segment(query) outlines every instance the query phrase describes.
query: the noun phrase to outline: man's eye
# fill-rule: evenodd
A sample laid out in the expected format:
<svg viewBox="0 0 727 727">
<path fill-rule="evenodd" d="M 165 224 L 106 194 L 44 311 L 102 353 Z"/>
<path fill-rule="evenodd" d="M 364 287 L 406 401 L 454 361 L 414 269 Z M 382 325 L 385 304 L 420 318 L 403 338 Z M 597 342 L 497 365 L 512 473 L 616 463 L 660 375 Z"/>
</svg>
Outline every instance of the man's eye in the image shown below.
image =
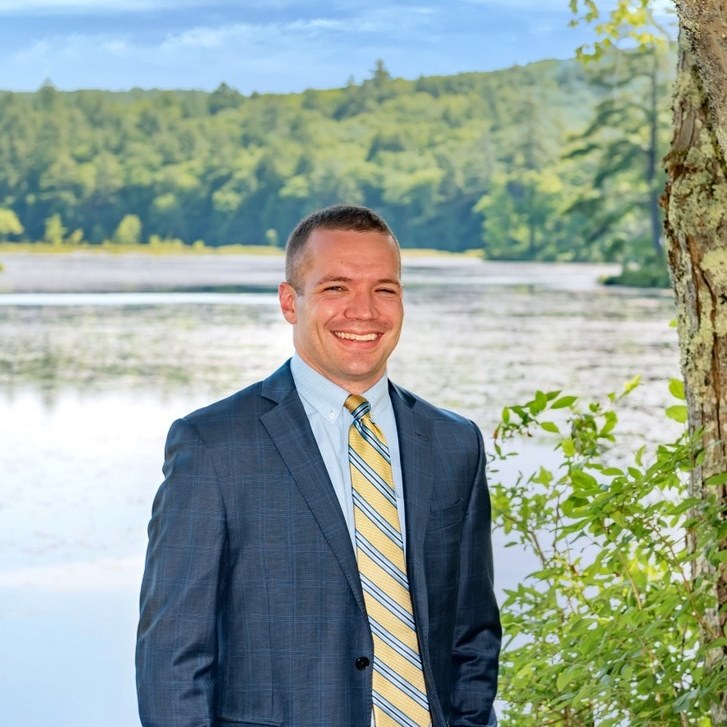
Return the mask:
<svg viewBox="0 0 727 727">
<path fill-rule="evenodd" d="M 386 294 L 394 295 L 398 295 L 399 291 L 397 289 L 389 288 L 380 288 L 379 287 L 378 292 Z"/>
<path fill-rule="evenodd" d="M 324 291 L 328 291 L 337 292 L 342 291 L 344 290 L 343 286 L 337 285 L 332 285 L 324 288 Z"/>
</svg>

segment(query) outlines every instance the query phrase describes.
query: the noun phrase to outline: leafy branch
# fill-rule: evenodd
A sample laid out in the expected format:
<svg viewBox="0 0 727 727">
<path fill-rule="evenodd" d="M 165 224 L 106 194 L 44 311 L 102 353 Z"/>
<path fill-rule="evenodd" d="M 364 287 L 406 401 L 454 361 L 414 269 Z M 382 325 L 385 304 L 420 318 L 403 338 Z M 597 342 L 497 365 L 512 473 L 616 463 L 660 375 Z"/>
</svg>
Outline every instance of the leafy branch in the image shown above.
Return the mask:
<svg viewBox="0 0 727 727">
<path fill-rule="evenodd" d="M 658 445 L 652 454 L 640 446 L 624 464 L 616 409 L 640 381 L 634 377 L 619 394 L 609 394 L 604 402 L 584 402 L 560 391 L 536 392 L 531 401 L 505 408 L 496 429 L 490 473 L 495 522 L 508 539 L 508 546 L 521 548 L 535 557 L 539 565 L 520 585 L 507 591 L 502 613 L 506 639 L 503 662 L 504 725 L 594 725 L 616 727 L 623 724 L 676 725 L 709 725 L 709 707 L 719 697 L 719 673 L 705 669 L 705 655 L 719 637 L 711 633 L 710 643 L 704 644 L 705 613 L 715 606 L 713 585 L 694 568 L 695 556 L 687 544 L 687 533 L 700 543 L 699 551 L 715 561 L 724 560 L 722 523 L 715 501 L 694 499 L 687 496 L 686 477 L 703 456 L 698 437 L 684 432 L 673 442 Z M 554 467 L 539 466 L 509 482 L 499 481 L 498 463 L 517 456 L 513 448 L 526 437 L 551 442 L 559 460 Z M 670 383 L 670 392 L 680 401 L 667 409 L 667 416 L 683 424 L 685 418 L 683 386 L 676 380 Z"/>
</svg>

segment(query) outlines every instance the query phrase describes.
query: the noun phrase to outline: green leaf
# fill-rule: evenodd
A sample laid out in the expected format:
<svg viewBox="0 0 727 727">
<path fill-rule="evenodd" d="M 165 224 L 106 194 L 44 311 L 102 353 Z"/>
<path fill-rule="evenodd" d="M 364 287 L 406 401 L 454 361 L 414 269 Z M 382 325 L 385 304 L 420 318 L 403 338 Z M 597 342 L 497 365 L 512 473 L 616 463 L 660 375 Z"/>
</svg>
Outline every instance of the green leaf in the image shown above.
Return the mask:
<svg viewBox="0 0 727 727">
<path fill-rule="evenodd" d="M 537 474 L 532 479 L 533 482 L 548 485 L 553 481 L 553 476 L 551 472 L 542 466 L 541 466 Z"/>
<path fill-rule="evenodd" d="M 576 451 L 574 443 L 571 438 L 565 438 L 561 443 L 562 450 L 566 457 L 571 457 L 575 456 Z"/>
<path fill-rule="evenodd" d="M 704 483 L 709 486 L 718 486 L 724 484 L 727 480 L 727 472 L 723 472 L 709 477 Z"/>
<path fill-rule="evenodd" d="M 674 515 L 678 515 L 682 514 L 690 509 L 695 508 L 701 503 L 701 500 L 697 498 L 685 498 L 684 500 L 674 505 L 670 514 Z M 727 472 L 722 475 L 718 475 L 715 477 L 723 477 L 720 483 L 726 481 L 727 481 Z M 710 484 L 708 480 L 705 484 Z"/>
<path fill-rule="evenodd" d="M 600 429 L 600 435 L 604 436 L 610 433 L 615 427 L 618 421 L 617 415 L 612 411 L 607 411 L 604 416 L 605 420 L 604 426 Z"/>
<path fill-rule="evenodd" d="M 554 423 L 550 421 L 545 421 L 540 423 L 541 428 L 545 431 L 556 434 L 560 433 L 558 426 Z"/>
<path fill-rule="evenodd" d="M 588 506 L 588 499 L 576 495 L 572 495 L 564 500 L 561 506 L 564 514 L 569 517 L 574 518 L 582 517 L 584 514 L 582 510 Z"/>
<path fill-rule="evenodd" d="M 552 403 L 551 409 L 559 409 L 569 407 L 576 402 L 578 397 L 574 396 L 563 396 Z"/>
<path fill-rule="evenodd" d="M 582 470 L 571 468 L 570 475 L 575 489 L 576 487 L 586 492 L 595 492 L 600 489 L 596 479 Z"/>
<path fill-rule="evenodd" d="M 543 411 L 546 407 L 548 403 L 547 397 L 545 393 L 539 390 L 538 390 L 535 395 L 534 401 L 530 403 L 529 409 L 531 413 L 536 414 Z"/>
<path fill-rule="evenodd" d="M 669 390 L 672 395 L 673 396 L 681 401 L 685 401 L 685 393 L 684 382 L 679 379 L 669 379 Z"/>
<path fill-rule="evenodd" d="M 641 375 L 636 375 L 624 385 L 624 394 L 627 394 L 634 390 L 637 386 L 638 387 L 641 381 Z"/>
<path fill-rule="evenodd" d="M 688 418 L 688 413 L 686 405 L 674 405 L 666 408 L 666 413 L 667 417 L 679 423 L 686 423 Z"/>
</svg>

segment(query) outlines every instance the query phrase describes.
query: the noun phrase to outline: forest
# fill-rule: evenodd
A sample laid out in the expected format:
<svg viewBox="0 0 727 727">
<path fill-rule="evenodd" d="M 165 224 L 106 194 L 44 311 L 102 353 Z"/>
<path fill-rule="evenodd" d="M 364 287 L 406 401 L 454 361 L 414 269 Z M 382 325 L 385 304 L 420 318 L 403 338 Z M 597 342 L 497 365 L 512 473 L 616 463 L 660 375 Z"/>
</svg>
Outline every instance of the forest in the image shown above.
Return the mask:
<svg viewBox="0 0 727 727">
<path fill-rule="evenodd" d="M 223 83 L 212 93 L 189 90 L 57 91 L 49 80 L 35 93 L 0 92 L 0 241 L 42 241 L 56 245 L 113 243 L 154 244 L 169 240 L 217 246 L 234 243 L 282 246 L 296 221 L 315 208 L 342 200 L 374 207 L 390 221 L 403 246 L 458 251 L 477 249 L 488 259 L 622 262 L 625 270 L 654 269 L 665 276 L 659 198 L 665 182 L 659 162 L 669 144 L 674 48 L 612 52 L 595 64 L 551 60 L 494 72 L 406 80 L 393 78 L 379 59 L 367 80 L 336 89 L 245 96 Z"/>
</svg>

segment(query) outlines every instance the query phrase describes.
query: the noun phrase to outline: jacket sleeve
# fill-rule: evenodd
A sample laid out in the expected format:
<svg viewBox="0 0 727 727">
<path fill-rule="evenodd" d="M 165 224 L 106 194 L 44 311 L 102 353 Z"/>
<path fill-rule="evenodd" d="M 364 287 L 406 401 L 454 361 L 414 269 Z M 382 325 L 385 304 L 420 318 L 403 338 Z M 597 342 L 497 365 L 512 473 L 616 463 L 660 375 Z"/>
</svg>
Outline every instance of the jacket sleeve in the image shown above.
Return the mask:
<svg viewBox="0 0 727 727">
<path fill-rule="evenodd" d="M 142 727 L 209 727 L 213 724 L 214 676 L 217 654 L 216 620 L 226 535 L 224 505 L 208 448 L 192 425 L 185 420 L 178 420 L 172 425 L 167 439 L 164 469 L 165 479 L 155 498 L 148 530 L 149 540 L 140 601 L 140 619 L 137 638 L 136 657 L 137 690 Z"/>
<path fill-rule="evenodd" d="M 501 640 L 501 629 L 498 609 L 493 589 L 493 563 L 491 539 L 491 508 L 485 473 L 485 457 L 482 436 L 476 425 L 472 424 L 475 430 L 478 450 L 477 465 L 465 516 L 460 553 L 460 577 L 452 659 L 450 727 L 488 727 L 497 724 L 493 704 L 497 689 L 498 663 Z"/>
</svg>

